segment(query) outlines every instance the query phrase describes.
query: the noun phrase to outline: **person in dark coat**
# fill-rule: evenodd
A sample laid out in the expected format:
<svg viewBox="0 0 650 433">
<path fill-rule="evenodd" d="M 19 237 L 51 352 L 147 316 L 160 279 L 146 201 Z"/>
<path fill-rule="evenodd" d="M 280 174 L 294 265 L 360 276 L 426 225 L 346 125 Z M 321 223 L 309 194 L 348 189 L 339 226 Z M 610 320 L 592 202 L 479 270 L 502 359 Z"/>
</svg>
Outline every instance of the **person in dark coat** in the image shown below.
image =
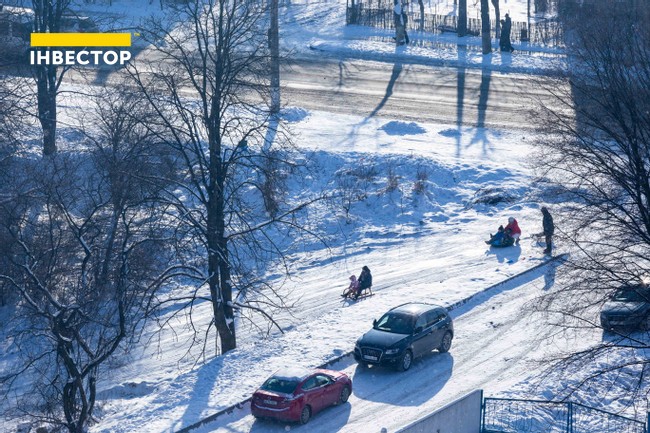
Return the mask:
<svg viewBox="0 0 650 433">
<path fill-rule="evenodd" d="M 358 289 L 354 297 L 355 301 L 359 296 L 365 289 L 371 288 L 372 284 L 372 276 L 370 271 L 367 266 L 363 266 L 362 271 L 358 278 Z"/>
<path fill-rule="evenodd" d="M 554 224 L 553 219 L 550 213 L 546 207 L 542 207 L 541 211 L 543 215 L 543 232 L 545 237 L 546 249 L 544 250 L 544 254 L 550 254 L 552 249 L 552 237 L 554 233 Z"/>
<path fill-rule="evenodd" d="M 512 26 L 512 22 L 510 17 L 508 13 L 505 13 L 505 19 L 503 25 L 502 31 L 503 41 L 504 45 L 502 50 L 510 52 L 514 51 L 510 39 L 511 32 Z"/>
<path fill-rule="evenodd" d="M 507 47 L 506 40 L 506 32 L 504 31 L 505 27 L 505 20 L 501 19 L 500 21 L 501 25 L 501 29 L 499 41 L 499 45 L 500 51 L 506 51 L 506 45 Z"/>
</svg>

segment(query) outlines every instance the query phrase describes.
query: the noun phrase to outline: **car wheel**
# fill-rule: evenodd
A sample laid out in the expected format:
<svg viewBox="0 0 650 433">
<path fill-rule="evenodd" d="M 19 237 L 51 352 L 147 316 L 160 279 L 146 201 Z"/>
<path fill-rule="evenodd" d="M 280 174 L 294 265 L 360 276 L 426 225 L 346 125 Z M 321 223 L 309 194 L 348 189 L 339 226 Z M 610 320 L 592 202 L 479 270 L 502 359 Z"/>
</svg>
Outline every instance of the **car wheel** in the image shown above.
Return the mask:
<svg viewBox="0 0 650 433">
<path fill-rule="evenodd" d="M 408 370 L 411 366 L 413 359 L 412 353 L 410 350 L 406 350 L 398 366 L 399 371 L 404 371 Z"/>
<path fill-rule="evenodd" d="M 451 346 L 452 342 L 452 335 L 450 332 L 446 332 L 443 337 L 439 347 L 438 348 L 438 349 L 440 353 L 444 353 L 448 352 Z"/>
<path fill-rule="evenodd" d="M 341 404 L 346 403 L 350 395 L 350 390 L 348 386 L 344 386 L 342 390 L 341 391 L 339 398 L 339 403 Z"/>
<path fill-rule="evenodd" d="M 311 416 L 311 410 L 310 406 L 306 405 L 302 409 L 300 417 L 300 422 L 301 424 L 305 424 L 310 420 Z"/>
</svg>

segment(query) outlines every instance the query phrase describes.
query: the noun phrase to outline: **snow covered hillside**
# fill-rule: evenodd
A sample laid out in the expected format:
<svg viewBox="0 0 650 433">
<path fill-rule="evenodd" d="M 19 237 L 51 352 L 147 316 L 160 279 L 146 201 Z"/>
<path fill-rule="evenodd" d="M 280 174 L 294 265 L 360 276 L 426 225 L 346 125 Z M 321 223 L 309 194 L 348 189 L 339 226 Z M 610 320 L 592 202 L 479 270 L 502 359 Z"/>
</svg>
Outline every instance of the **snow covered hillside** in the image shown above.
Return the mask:
<svg viewBox="0 0 650 433">
<path fill-rule="evenodd" d="M 161 331 L 151 322 L 138 349 L 112 361 L 99 384 L 97 421 L 90 433 L 172 432 L 192 424 L 220 410 L 246 400 L 271 373 L 284 366 L 315 367 L 352 350 L 356 340 L 385 310 L 402 303 L 419 300 L 447 306 L 545 261 L 542 248 L 528 235 L 542 231 L 539 207 L 554 204 L 552 194 L 536 183 L 529 164 L 535 135 L 529 131 L 428 123 L 378 116 L 366 117 L 301 108 L 301 101 L 288 101 L 282 115 L 295 135 L 302 167 L 288 183 L 287 195 L 298 196 L 305 192 L 338 191 L 341 198 L 313 206 L 305 215 L 327 242 L 305 244 L 288 259 L 295 271 L 284 281 L 281 270 L 268 269 L 267 280 L 278 284 L 292 308 L 275 316 L 283 331 L 243 321 L 238 324 L 238 349 L 221 356 L 203 356 L 200 345 L 192 345 L 193 326 L 208 328 L 212 315 L 208 302 L 195 304 L 192 325 L 184 314 L 177 316 Z M 349 404 L 326 411 L 305 426 L 255 422 L 247 404 L 196 432 L 275 432 L 295 430 L 315 433 L 393 431 L 475 388 L 484 388 L 486 395 L 512 395 L 552 399 L 577 378 L 565 378 L 539 388 L 536 380 L 547 365 L 545 360 L 566 350 L 584 348 L 602 339 L 602 335 L 591 330 L 578 330 L 572 335 L 554 335 L 545 316 L 527 313 L 531 302 L 542 293 L 555 289 L 555 274 L 563 268 L 549 265 L 476 299 L 453 312 L 457 334 L 449 354 L 433 354 L 418 361 L 409 372 L 401 374 L 385 369 L 360 370 L 349 356 L 331 366 L 352 376 L 355 388 Z M 288 0 L 282 3 L 282 39 L 285 49 L 299 56 L 353 57 L 368 60 L 473 67 L 502 72 L 546 73 L 562 65 L 563 53 L 527 46 L 525 51 L 484 56 L 464 47 L 437 49 L 435 42 L 457 42 L 452 35 L 412 35 L 433 43 L 396 50 L 388 31 L 344 26 L 345 0 Z M 375 296 L 351 304 L 340 297 L 351 274 L 358 275 L 364 264 L 372 270 Z M 483 241 L 511 216 L 516 217 L 524 233 L 520 245 L 503 249 L 489 248 Z M 61 137 L 74 133 L 76 114 L 84 109 L 83 99 L 72 94 L 63 97 Z M 113 0 L 114 6 L 81 4 L 87 10 L 119 14 L 133 7 L 135 17 L 144 16 L 149 1 L 133 2 Z M 525 19 L 526 0 L 501 0 L 514 19 Z M 584 403 L 608 405 L 610 410 L 624 410 L 630 402 L 592 401 L 583 394 Z M 453 7 L 451 0 L 428 1 L 428 8 L 440 13 Z M 0 370 L 13 368 L 11 353 L 0 353 Z M 163 320 L 176 312 L 172 305 Z M 476 37 L 468 45 L 481 43 Z"/>
<path fill-rule="evenodd" d="M 285 286 L 296 306 L 292 313 L 279 317 L 287 333 L 261 342 L 253 329 L 240 328 L 240 349 L 194 368 L 188 360 L 178 366 L 184 340 L 183 334 L 163 337 L 161 352 L 156 346 L 114 373 L 117 384 L 107 387 L 103 395 L 111 396 L 104 408 L 104 419 L 96 431 L 131 431 L 143 423 L 151 424 L 156 431 L 188 425 L 215 411 L 245 399 L 266 377 L 289 359 L 304 366 L 316 366 L 351 349 L 359 333 L 390 306 L 409 301 L 423 300 L 448 305 L 537 263 L 542 257 L 540 248 L 530 238 L 522 241 L 521 246 L 503 250 L 487 248 L 483 241 L 494 228 L 514 214 L 527 232 L 539 231 L 538 191 L 530 186 L 525 166 L 526 148 L 518 144 L 519 160 L 514 154 L 515 144 L 521 141 L 521 134 L 485 130 L 486 135 L 498 137 L 489 151 L 470 145 L 474 130 L 458 133 L 464 150 L 462 158 L 457 156 L 457 134 L 450 134 L 448 125 L 419 125 L 378 118 L 367 120 L 323 113 L 304 113 L 293 125 L 305 147 L 305 154 L 320 170 L 312 174 L 315 188 L 335 187 L 341 173 L 364 164 L 376 172 L 366 186 L 367 198 L 353 204 L 347 217 L 343 208 L 336 214 L 323 213 L 319 219 L 339 238 L 332 238 L 330 250 L 311 250 L 295 258 L 298 271 Z M 375 297 L 353 305 L 342 302 L 339 295 L 347 284 L 347 275 L 358 273 L 364 264 L 373 271 Z M 482 203 L 481 191 L 492 191 L 493 197 L 505 197 L 505 202 L 495 206 Z M 387 191 L 389 166 L 399 179 L 396 190 Z M 418 170 L 428 173 L 420 193 L 416 187 Z M 209 306 L 199 308 L 209 321 Z"/>
</svg>

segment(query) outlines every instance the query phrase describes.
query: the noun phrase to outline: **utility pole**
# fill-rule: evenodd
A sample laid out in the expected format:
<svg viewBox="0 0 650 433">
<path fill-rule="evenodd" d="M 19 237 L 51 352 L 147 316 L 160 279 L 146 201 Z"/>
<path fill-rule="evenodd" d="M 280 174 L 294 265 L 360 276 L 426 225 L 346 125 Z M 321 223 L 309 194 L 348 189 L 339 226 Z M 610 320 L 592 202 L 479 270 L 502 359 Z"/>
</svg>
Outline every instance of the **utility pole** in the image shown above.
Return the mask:
<svg viewBox="0 0 650 433">
<path fill-rule="evenodd" d="M 270 28 L 268 33 L 269 45 L 271 60 L 270 74 L 271 96 L 271 113 L 275 114 L 279 113 L 280 107 L 280 79 L 279 56 L 279 25 L 278 21 L 279 15 L 279 0 L 271 0 L 270 17 Z"/>
</svg>

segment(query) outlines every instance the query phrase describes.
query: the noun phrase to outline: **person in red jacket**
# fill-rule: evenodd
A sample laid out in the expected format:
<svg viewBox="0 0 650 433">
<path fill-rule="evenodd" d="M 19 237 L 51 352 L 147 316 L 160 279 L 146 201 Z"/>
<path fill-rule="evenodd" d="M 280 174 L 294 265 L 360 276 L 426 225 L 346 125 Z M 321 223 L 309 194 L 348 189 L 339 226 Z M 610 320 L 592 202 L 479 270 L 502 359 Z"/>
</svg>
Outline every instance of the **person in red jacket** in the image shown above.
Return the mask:
<svg viewBox="0 0 650 433">
<path fill-rule="evenodd" d="M 509 217 L 507 226 L 505 228 L 505 233 L 507 234 L 514 239 L 515 239 L 515 243 L 518 245 L 521 234 L 521 230 L 518 225 L 517 220 L 513 217 Z"/>
</svg>

